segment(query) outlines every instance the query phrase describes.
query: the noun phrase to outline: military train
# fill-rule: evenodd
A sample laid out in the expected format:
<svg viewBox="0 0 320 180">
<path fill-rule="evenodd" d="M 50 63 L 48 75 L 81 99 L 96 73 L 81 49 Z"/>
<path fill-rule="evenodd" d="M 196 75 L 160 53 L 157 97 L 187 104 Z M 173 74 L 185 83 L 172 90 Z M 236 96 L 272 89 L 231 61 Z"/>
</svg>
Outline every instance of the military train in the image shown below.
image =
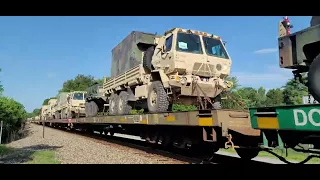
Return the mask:
<svg viewBox="0 0 320 180">
<path fill-rule="evenodd" d="M 299 151 L 296 146 L 302 143 L 312 144 L 314 148 L 320 148 L 319 133 L 319 124 L 320 116 L 316 116 L 320 109 L 320 104 L 307 104 L 309 105 L 254 108 L 247 110 L 235 110 L 221 109 L 221 94 L 232 87 L 232 83 L 225 80 L 230 73 L 231 59 L 221 38 L 221 37 L 204 32 L 175 28 L 166 32 L 162 36 L 134 31 L 112 50 L 112 59 L 111 78 L 105 78 L 103 84 L 95 84 L 84 92 L 73 92 L 60 95 L 58 100 L 53 100 L 51 105 L 43 107 L 40 121 L 46 125 L 55 127 L 57 126 L 90 131 L 99 131 L 108 134 L 121 133 L 139 136 L 152 144 L 159 144 L 163 146 L 172 146 L 183 149 L 194 148 L 215 152 L 222 148 L 234 148 L 240 157 L 246 159 L 251 159 L 257 156 L 261 150 L 269 151 L 275 147 L 292 148 Z M 302 57 L 301 52 L 294 52 L 301 50 L 308 52 L 302 45 L 312 35 L 297 37 L 301 34 L 289 34 L 291 26 L 287 19 L 279 23 L 279 42 L 280 68 L 300 68 L 305 65 L 297 64 L 297 59 Z M 179 103 L 198 106 L 198 110 L 187 112 L 172 112 L 170 108 L 175 103 Z M 132 109 L 143 109 L 145 113 L 141 114 L 133 114 Z M 318 154 L 310 149 L 303 152 Z M 311 90 L 317 99 L 316 90 Z M 304 57 L 309 57 L 308 53 Z"/>
</svg>

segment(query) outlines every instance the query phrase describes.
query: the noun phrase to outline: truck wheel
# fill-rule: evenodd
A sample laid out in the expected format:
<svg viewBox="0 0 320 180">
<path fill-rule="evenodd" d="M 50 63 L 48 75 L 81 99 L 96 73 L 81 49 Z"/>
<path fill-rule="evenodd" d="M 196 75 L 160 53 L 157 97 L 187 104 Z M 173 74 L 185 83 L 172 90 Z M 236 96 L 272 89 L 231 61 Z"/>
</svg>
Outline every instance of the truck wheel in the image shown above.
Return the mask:
<svg viewBox="0 0 320 180">
<path fill-rule="evenodd" d="M 109 114 L 112 115 L 116 115 L 118 110 L 117 106 L 117 102 L 118 96 L 117 94 L 113 94 L 110 96 L 109 103 Z"/>
<path fill-rule="evenodd" d="M 241 159 L 246 160 L 250 160 L 256 157 L 257 155 L 258 157 L 259 151 L 258 149 L 247 149 L 239 148 L 235 148 L 235 149 L 237 153 L 241 158 Z"/>
<path fill-rule="evenodd" d="M 118 113 L 117 111 L 118 116 L 119 115 L 129 114 L 132 109 L 132 107 L 129 103 L 128 100 L 128 96 L 129 96 L 128 92 L 124 91 L 123 91 L 121 92 L 120 93 L 118 97 L 117 104 Z"/>
<path fill-rule="evenodd" d="M 308 74 L 308 87 L 309 91 L 316 101 L 320 102 L 320 82 L 319 84 L 320 76 L 320 53 L 313 61 L 311 65 L 310 66 Z"/>
<path fill-rule="evenodd" d="M 86 117 L 91 117 L 91 108 L 92 110 L 91 104 L 92 100 L 91 102 L 85 102 L 85 111 Z"/>
<path fill-rule="evenodd" d="M 151 64 L 153 53 L 154 55 L 154 47 L 152 46 L 148 48 L 145 52 L 143 58 L 143 67 L 148 69 L 151 70 L 152 70 L 152 62 Z"/>
<path fill-rule="evenodd" d="M 91 117 L 97 115 L 98 111 L 98 107 L 96 103 L 93 101 L 89 102 L 86 102 L 85 113 L 86 113 L 86 117 Z"/>
<path fill-rule="evenodd" d="M 166 112 L 168 109 L 169 105 L 169 101 L 167 97 L 167 94 L 161 82 L 159 81 L 155 81 L 153 82 L 152 82 L 151 86 L 149 89 L 147 101 L 148 106 L 148 110 L 155 113 L 158 112 Z"/>
</svg>

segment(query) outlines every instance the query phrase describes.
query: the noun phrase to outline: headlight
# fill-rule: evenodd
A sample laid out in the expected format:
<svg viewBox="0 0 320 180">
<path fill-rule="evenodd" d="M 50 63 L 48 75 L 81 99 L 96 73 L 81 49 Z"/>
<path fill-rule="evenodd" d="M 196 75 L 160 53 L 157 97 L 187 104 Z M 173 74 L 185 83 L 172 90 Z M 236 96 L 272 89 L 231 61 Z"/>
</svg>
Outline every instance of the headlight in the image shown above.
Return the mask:
<svg viewBox="0 0 320 180">
<path fill-rule="evenodd" d="M 185 84 L 187 82 L 187 78 L 183 76 L 180 78 L 180 83 L 183 84 Z"/>
</svg>

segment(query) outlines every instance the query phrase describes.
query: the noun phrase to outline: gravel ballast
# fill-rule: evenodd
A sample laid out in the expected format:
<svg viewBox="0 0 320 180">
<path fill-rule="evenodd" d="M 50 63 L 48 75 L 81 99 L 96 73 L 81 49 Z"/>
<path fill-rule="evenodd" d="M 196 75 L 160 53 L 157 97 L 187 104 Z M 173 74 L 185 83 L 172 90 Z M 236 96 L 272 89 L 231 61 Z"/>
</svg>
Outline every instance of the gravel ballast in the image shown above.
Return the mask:
<svg viewBox="0 0 320 180">
<path fill-rule="evenodd" d="M 50 128 L 45 127 L 45 138 L 43 138 L 43 127 L 35 124 L 30 124 L 30 133 L 27 137 L 10 143 L 6 146 L 21 150 L 31 151 L 32 149 L 41 150 L 54 150 L 56 153 L 56 158 L 63 164 L 184 164 L 185 162 L 180 161 L 167 157 L 148 153 L 144 151 L 115 144 L 106 142 L 100 143 L 89 138 Z"/>
</svg>

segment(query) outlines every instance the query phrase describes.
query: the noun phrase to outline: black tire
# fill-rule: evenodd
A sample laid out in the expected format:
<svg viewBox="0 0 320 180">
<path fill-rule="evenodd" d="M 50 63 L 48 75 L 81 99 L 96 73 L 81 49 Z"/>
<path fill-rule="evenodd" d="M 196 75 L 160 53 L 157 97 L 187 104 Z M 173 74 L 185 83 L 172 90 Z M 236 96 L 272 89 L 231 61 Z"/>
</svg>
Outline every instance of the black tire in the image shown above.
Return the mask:
<svg viewBox="0 0 320 180">
<path fill-rule="evenodd" d="M 86 117 L 91 117 L 91 108 L 92 110 L 91 104 L 92 100 L 91 102 L 85 102 L 85 111 Z"/>
<path fill-rule="evenodd" d="M 235 148 L 235 149 L 237 153 L 241 158 L 241 159 L 249 161 L 250 160 L 258 156 L 258 155 L 260 151 L 257 149 L 247 149 L 239 148 Z"/>
<path fill-rule="evenodd" d="M 112 115 L 116 115 L 118 110 L 117 106 L 117 102 L 118 96 L 117 94 L 113 94 L 110 96 L 109 103 L 109 114 Z"/>
<path fill-rule="evenodd" d="M 154 50 L 155 50 L 154 46 L 150 46 L 145 52 L 143 58 L 143 67 L 149 69 L 149 70 L 153 70 L 152 63 L 151 64 L 153 53 L 154 55 Z"/>
<path fill-rule="evenodd" d="M 320 53 L 313 61 L 311 65 L 310 66 L 308 74 L 308 87 L 309 91 L 316 101 L 320 102 L 320 81 L 319 83 L 320 75 Z"/>
<path fill-rule="evenodd" d="M 129 114 L 132 109 L 132 107 L 129 103 L 128 98 L 129 94 L 127 93 L 129 92 L 123 91 L 119 94 L 117 101 L 117 107 L 118 111 L 117 114 L 120 115 L 125 115 Z"/>
<path fill-rule="evenodd" d="M 154 113 L 162 112 L 166 112 L 168 110 L 169 106 L 169 101 L 167 97 L 167 94 L 161 82 L 159 81 L 154 81 L 149 89 L 147 101 L 148 108 L 149 112 Z M 153 100 L 151 95 L 154 91 L 156 95 L 155 101 L 156 99 L 156 103 L 154 104 L 153 105 Z"/>
<path fill-rule="evenodd" d="M 86 111 L 86 117 L 91 117 L 96 116 L 98 112 L 98 108 L 97 104 L 93 101 L 89 102 L 86 102 L 85 113 Z"/>
<path fill-rule="evenodd" d="M 213 107 L 211 108 L 216 109 L 221 109 L 222 108 L 221 101 L 221 97 L 220 93 L 217 97 L 213 98 L 213 106 L 212 104 Z"/>
</svg>

